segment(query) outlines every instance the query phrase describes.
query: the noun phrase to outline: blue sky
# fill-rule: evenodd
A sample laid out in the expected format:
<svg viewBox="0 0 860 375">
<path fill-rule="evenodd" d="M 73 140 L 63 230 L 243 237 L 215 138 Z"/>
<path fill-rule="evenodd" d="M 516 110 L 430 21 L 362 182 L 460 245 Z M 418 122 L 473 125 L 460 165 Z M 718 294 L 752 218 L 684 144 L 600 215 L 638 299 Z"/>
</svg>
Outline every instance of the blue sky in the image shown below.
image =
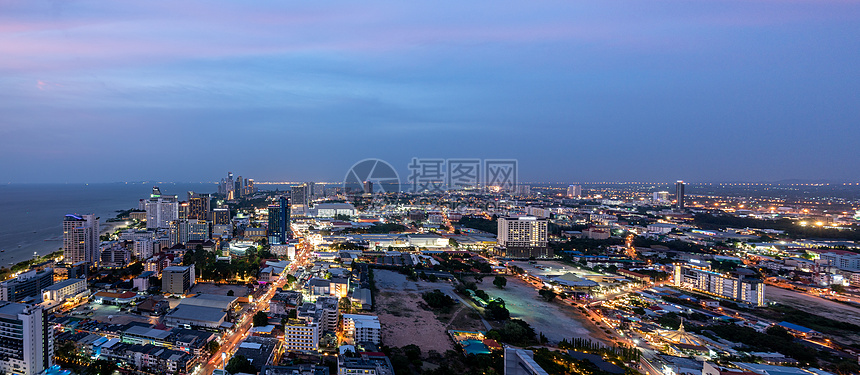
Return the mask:
<svg viewBox="0 0 860 375">
<path fill-rule="evenodd" d="M 182 1 L 0 1 L 0 174 L 6 182 L 206 181 L 218 179 L 228 170 L 259 180 L 339 180 L 355 161 L 373 157 L 387 160 L 405 174 L 411 157 L 468 158 L 512 158 L 520 161 L 520 181 L 770 181 L 795 178 L 858 181 L 858 141 L 860 137 L 860 1 L 516 1 L 434 2 Z"/>
</svg>

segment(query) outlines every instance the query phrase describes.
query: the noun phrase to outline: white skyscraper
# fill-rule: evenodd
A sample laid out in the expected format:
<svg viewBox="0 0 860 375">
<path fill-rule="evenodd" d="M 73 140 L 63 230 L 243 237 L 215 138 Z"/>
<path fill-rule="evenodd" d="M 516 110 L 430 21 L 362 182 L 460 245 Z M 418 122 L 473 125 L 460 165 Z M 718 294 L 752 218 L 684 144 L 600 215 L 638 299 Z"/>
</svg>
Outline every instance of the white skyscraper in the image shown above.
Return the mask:
<svg viewBox="0 0 860 375">
<path fill-rule="evenodd" d="M 83 215 L 73 214 L 69 214 L 64 217 L 63 226 L 63 248 L 65 261 L 70 264 L 81 262 L 86 262 L 92 264 L 97 264 L 99 256 L 99 225 L 98 218 L 93 214 Z"/>
<path fill-rule="evenodd" d="M 498 218 L 498 242 L 500 246 L 517 247 L 546 247 L 547 243 L 547 227 L 548 221 L 545 219 L 540 219 L 536 217 L 527 217 Z"/>
<path fill-rule="evenodd" d="M 292 186 L 290 190 L 290 201 L 292 214 L 301 216 L 307 213 L 309 207 L 309 203 L 312 199 L 310 192 L 310 184 L 300 184 L 302 185 Z"/>
<path fill-rule="evenodd" d="M 162 195 L 158 187 L 153 187 L 153 191 L 149 200 L 146 201 L 147 223 L 147 229 L 169 228 L 170 222 L 178 219 L 179 213 L 179 203 L 176 195 Z"/>
<path fill-rule="evenodd" d="M 579 185 L 569 185 L 567 191 L 567 196 L 570 198 L 577 198 L 581 197 L 582 193 L 581 186 Z"/>
<path fill-rule="evenodd" d="M 0 372 L 18 375 L 33 375 L 38 374 L 54 365 L 54 340 L 53 329 L 48 326 L 47 318 L 41 306 L 8 302 L 0 302 L 0 319 L 3 329 L 0 330 Z"/>
<path fill-rule="evenodd" d="M 669 194 L 671 194 L 667 191 L 661 191 L 657 192 L 653 192 L 652 195 L 652 201 L 655 203 L 665 203 L 669 202 Z"/>
<path fill-rule="evenodd" d="M 544 218 L 539 218 L 531 216 L 524 217 L 517 217 L 499 218 L 497 226 L 498 230 L 497 244 L 506 250 L 504 250 L 504 255 L 514 257 L 528 257 L 532 256 L 541 257 L 547 257 L 552 255 L 551 250 L 547 247 L 548 235 L 548 220 Z"/>
</svg>

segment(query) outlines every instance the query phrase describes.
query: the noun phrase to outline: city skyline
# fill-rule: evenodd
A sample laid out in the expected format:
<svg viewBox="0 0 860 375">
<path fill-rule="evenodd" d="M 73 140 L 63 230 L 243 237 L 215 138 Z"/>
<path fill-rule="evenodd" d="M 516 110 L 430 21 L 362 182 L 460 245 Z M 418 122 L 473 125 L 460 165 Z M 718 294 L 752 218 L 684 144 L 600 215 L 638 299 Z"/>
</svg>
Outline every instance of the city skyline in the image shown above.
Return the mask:
<svg viewBox="0 0 860 375">
<path fill-rule="evenodd" d="M 205 181 L 235 169 L 261 180 L 339 181 L 352 164 L 365 158 L 380 158 L 403 170 L 412 157 L 518 159 L 521 181 L 642 180 L 675 181 L 776 181 L 788 179 L 852 181 L 860 174 L 860 166 L 850 163 L 840 168 L 820 168 L 854 156 L 860 115 L 856 112 L 860 32 L 860 5 L 851 1 L 746 2 L 585 3 L 423 4 L 185 3 L 181 4 L 68 2 L 48 4 L 14 1 L 4 3 L 0 17 L 0 82 L 6 89 L 0 96 L 0 154 L 4 159 L 3 182 L 102 182 L 150 180 Z M 200 149 L 214 150 L 211 162 L 200 162 Z M 158 159 L 169 154 L 169 164 Z"/>
</svg>

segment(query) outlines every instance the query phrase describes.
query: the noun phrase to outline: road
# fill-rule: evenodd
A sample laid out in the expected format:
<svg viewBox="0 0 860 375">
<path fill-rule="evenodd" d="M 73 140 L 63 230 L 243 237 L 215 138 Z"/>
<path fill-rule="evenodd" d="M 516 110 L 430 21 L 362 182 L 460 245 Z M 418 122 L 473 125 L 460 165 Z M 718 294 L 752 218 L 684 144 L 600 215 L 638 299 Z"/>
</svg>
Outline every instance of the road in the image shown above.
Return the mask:
<svg viewBox="0 0 860 375">
<path fill-rule="evenodd" d="M 451 291 L 448 295 L 456 298 L 465 306 L 477 312 L 483 324 L 487 331 L 491 330 L 492 328 L 491 326 L 477 308 L 472 301 L 464 299 L 458 294 Z"/>
<path fill-rule="evenodd" d="M 241 343 L 248 336 L 251 326 L 252 328 L 253 315 L 260 311 L 267 311 L 269 307 L 269 303 L 275 292 L 286 284 L 286 275 L 291 274 L 296 271 L 297 267 L 306 263 L 309 257 L 310 247 L 303 241 L 298 247 L 295 261 L 291 263 L 278 280 L 271 284 L 269 290 L 244 313 L 237 322 L 238 326 L 228 331 L 226 340 L 221 345 L 218 351 L 212 355 L 204 365 L 194 372 L 194 375 L 211 375 L 215 369 L 222 368 L 227 364 L 223 361 L 228 361 Z M 226 353 L 225 359 L 222 360 L 222 353 Z"/>
</svg>

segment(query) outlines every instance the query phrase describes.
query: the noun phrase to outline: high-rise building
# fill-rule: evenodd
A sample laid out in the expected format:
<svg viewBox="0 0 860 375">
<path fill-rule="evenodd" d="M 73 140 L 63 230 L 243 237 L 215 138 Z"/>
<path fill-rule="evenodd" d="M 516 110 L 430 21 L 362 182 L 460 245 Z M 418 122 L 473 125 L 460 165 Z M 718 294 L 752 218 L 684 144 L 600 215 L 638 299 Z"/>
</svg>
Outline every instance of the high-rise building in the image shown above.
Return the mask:
<svg viewBox="0 0 860 375">
<path fill-rule="evenodd" d="M 552 255 L 551 250 L 547 246 L 548 237 L 547 236 L 548 220 L 544 218 L 540 218 L 529 216 L 523 217 L 510 217 L 498 219 L 498 236 L 497 241 L 499 246 L 503 247 L 505 255 L 513 257 L 548 257 Z"/>
<path fill-rule="evenodd" d="M 308 193 L 309 188 L 307 184 L 302 184 L 295 186 L 291 186 L 290 191 L 290 201 L 292 213 L 294 213 L 298 216 L 306 214 L 309 207 L 310 197 Z"/>
<path fill-rule="evenodd" d="M 245 180 L 245 185 L 244 196 L 248 196 L 253 195 L 256 191 L 254 184 L 254 179 L 249 178 Z"/>
<path fill-rule="evenodd" d="M 567 191 L 567 196 L 570 198 L 577 198 L 581 197 L 582 193 L 581 186 L 579 185 L 569 185 Z"/>
<path fill-rule="evenodd" d="M 518 184 L 516 190 L 517 195 L 519 196 L 526 197 L 531 195 L 531 186 L 529 185 L 522 184 Z"/>
<path fill-rule="evenodd" d="M 364 181 L 363 188 L 364 186 L 364 193 L 367 194 L 372 194 L 373 192 L 373 182 L 371 181 Z"/>
<path fill-rule="evenodd" d="M 86 262 L 93 265 L 97 264 L 99 256 L 99 219 L 92 214 L 83 215 L 73 214 L 69 214 L 64 216 L 63 227 L 63 242 L 64 258 L 66 263 Z"/>
<path fill-rule="evenodd" d="M 132 256 L 132 251 L 131 251 L 120 243 L 114 242 L 102 247 L 100 254 L 99 266 L 107 268 L 121 268 L 126 266 L 130 263 Z"/>
<path fill-rule="evenodd" d="M 195 268 L 193 264 L 188 266 L 172 266 L 164 268 L 162 272 L 162 284 L 164 292 L 176 295 L 185 295 L 195 283 Z"/>
<path fill-rule="evenodd" d="M 4 281 L 0 285 L 0 300 L 18 302 L 30 297 L 35 297 L 37 303 L 43 288 L 53 285 L 53 269 L 49 268 L 41 271 L 32 270 L 21 274 L 16 278 Z"/>
<path fill-rule="evenodd" d="M 160 244 L 157 240 L 149 238 L 143 238 L 134 240 L 133 245 L 133 250 L 132 254 L 139 260 L 144 260 L 149 258 L 155 254 L 161 252 L 161 248 Z"/>
<path fill-rule="evenodd" d="M 0 318 L 3 328 L 0 333 L 0 372 L 17 375 L 35 375 L 41 373 L 54 365 L 54 338 L 53 329 L 49 326 L 47 316 L 40 305 L 21 304 L 10 302 L 0 302 Z"/>
<path fill-rule="evenodd" d="M 188 194 L 189 210 L 187 219 L 204 220 L 209 220 L 209 214 L 211 210 L 211 199 L 209 194 L 202 194 L 189 191 Z"/>
<path fill-rule="evenodd" d="M 674 269 L 673 280 L 675 286 L 689 289 L 757 306 L 766 306 L 765 285 L 762 280 L 737 273 L 722 273 L 713 271 L 708 268 L 685 264 L 676 264 Z"/>
<path fill-rule="evenodd" d="M 681 180 L 678 180 L 675 185 L 675 192 L 676 208 L 681 209 L 685 209 L 685 182 Z"/>
<path fill-rule="evenodd" d="M 218 186 L 218 194 L 225 196 L 227 200 L 231 200 L 236 199 L 240 197 L 242 193 L 241 191 L 237 191 L 237 181 L 234 181 L 232 172 L 228 172 L 227 178 L 225 179 L 222 178 Z"/>
<path fill-rule="evenodd" d="M 273 244 L 284 244 L 291 237 L 290 218 L 290 201 L 284 197 L 280 197 L 277 205 L 268 205 L 268 220 L 269 242 Z"/>
<path fill-rule="evenodd" d="M 169 233 L 171 245 L 180 244 L 184 244 L 189 241 L 196 240 L 204 241 L 210 239 L 210 223 L 205 220 L 176 220 L 170 223 Z"/>
<path fill-rule="evenodd" d="M 212 210 L 212 219 L 214 225 L 230 225 L 230 212 L 229 208 L 216 208 Z"/>
<path fill-rule="evenodd" d="M 147 222 L 147 229 L 164 229 L 169 228 L 169 223 L 179 218 L 179 203 L 176 195 L 162 195 L 159 187 L 153 187 L 150 199 L 146 202 Z"/>
<path fill-rule="evenodd" d="M 178 210 L 177 219 L 180 220 L 187 220 L 190 214 L 190 203 L 187 201 L 183 201 L 178 203 Z"/>
<path fill-rule="evenodd" d="M 238 176 L 238 177 L 235 183 L 234 189 L 236 199 L 241 198 L 244 190 L 244 181 L 242 177 L 243 176 Z"/>
<path fill-rule="evenodd" d="M 228 176 L 225 182 L 226 188 L 226 196 L 228 200 L 232 200 L 236 199 L 235 188 L 235 182 L 233 178 L 233 174 L 232 172 L 228 172 Z"/>
<path fill-rule="evenodd" d="M 316 184 L 313 182 L 306 182 L 305 184 L 307 187 L 306 191 L 307 191 L 308 200 L 311 201 L 315 198 L 318 193 L 317 191 L 316 193 Z"/>
</svg>

